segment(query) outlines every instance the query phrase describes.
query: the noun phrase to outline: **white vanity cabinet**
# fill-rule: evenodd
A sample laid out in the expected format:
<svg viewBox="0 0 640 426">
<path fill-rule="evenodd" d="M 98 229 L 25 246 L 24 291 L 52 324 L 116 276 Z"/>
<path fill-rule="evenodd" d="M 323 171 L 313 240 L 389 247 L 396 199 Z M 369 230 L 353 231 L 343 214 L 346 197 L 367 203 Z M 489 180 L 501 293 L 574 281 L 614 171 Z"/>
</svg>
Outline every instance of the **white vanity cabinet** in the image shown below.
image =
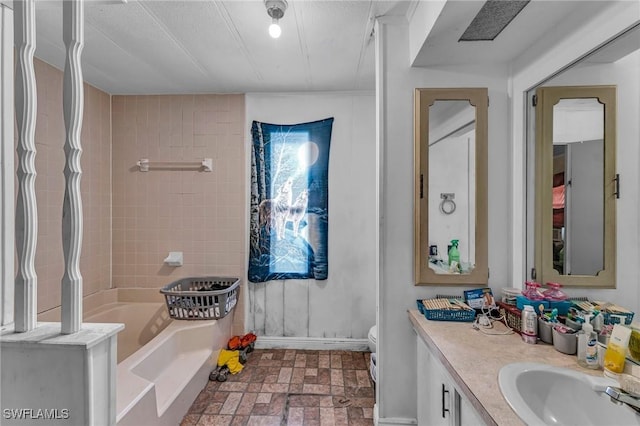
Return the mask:
<svg viewBox="0 0 640 426">
<path fill-rule="evenodd" d="M 416 336 L 417 359 L 417 421 L 419 426 L 458 426 L 471 425 L 475 426 L 484 424 L 467 399 L 457 391 L 453 381 L 442 364 L 431 352 L 421 337 Z"/>
</svg>

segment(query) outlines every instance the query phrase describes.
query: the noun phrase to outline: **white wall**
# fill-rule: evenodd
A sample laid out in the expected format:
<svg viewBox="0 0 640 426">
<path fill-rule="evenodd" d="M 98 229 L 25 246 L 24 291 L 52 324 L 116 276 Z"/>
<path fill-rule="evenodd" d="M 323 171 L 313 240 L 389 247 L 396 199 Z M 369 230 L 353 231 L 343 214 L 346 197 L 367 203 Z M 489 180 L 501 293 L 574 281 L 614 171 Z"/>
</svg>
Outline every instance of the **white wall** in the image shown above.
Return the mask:
<svg viewBox="0 0 640 426">
<path fill-rule="evenodd" d="M 378 214 L 375 209 L 376 195 L 375 96 L 371 92 L 327 93 L 247 94 L 245 98 L 246 112 L 246 153 L 250 155 L 250 129 L 252 120 L 277 124 L 294 124 L 334 117 L 329 164 L 329 192 L 328 279 L 323 281 L 307 280 L 272 281 L 265 283 L 248 283 L 247 330 L 254 330 L 261 336 L 340 338 L 366 339 L 369 328 L 375 324 L 376 223 Z M 246 157 L 247 175 L 249 175 L 250 158 Z"/>
<path fill-rule="evenodd" d="M 446 1 L 435 0 L 429 1 L 419 1 L 413 3 L 414 10 L 410 11 L 409 46 L 410 58 L 412 64 L 418 55 L 424 43 L 440 14 L 446 5 Z"/>
<path fill-rule="evenodd" d="M 413 139 L 413 94 L 415 88 L 440 87 L 488 87 L 490 100 L 488 133 L 489 147 L 488 185 L 490 189 L 488 206 L 490 287 L 499 294 L 500 288 L 513 285 L 508 278 L 508 196 L 508 152 L 507 67 L 481 68 L 470 66 L 461 66 L 443 69 L 412 69 L 409 62 L 408 23 L 381 19 L 376 25 L 377 85 L 379 100 L 378 108 L 380 155 L 384 159 L 380 177 L 382 186 L 381 217 L 382 222 L 380 248 L 381 274 L 378 292 L 379 313 L 378 322 L 378 408 L 380 424 L 405 421 L 416 416 L 415 335 L 408 320 L 407 309 L 415 308 L 416 299 L 431 297 L 439 293 L 461 293 L 466 287 L 415 287 L 413 277 Z"/>
</svg>

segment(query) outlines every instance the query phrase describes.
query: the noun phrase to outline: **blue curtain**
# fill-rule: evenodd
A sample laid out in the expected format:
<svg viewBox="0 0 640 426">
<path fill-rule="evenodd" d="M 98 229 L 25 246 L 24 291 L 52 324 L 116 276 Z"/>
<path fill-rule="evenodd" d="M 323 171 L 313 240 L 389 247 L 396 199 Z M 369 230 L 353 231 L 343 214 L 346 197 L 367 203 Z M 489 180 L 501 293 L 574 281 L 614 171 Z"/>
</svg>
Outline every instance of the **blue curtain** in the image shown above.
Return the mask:
<svg viewBox="0 0 640 426">
<path fill-rule="evenodd" d="M 287 279 L 327 279 L 328 269 L 327 259 L 328 225 L 328 178 L 329 152 L 333 117 L 318 121 L 292 125 L 279 125 L 252 121 L 251 215 L 250 230 L 250 255 L 248 269 L 248 279 L 253 282 Z"/>
</svg>

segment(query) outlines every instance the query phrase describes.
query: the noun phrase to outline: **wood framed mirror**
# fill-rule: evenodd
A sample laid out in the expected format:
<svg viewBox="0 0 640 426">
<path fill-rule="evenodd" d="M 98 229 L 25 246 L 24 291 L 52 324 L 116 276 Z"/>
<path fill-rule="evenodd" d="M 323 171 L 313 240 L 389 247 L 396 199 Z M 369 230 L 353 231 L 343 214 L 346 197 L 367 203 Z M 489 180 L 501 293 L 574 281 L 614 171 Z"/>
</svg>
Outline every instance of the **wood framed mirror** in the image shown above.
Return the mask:
<svg viewBox="0 0 640 426">
<path fill-rule="evenodd" d="M 535 269 L 532 278 L 542 283 L 556 282 L 566 286 L 616 288 L 616 199 L 619 193 L 616 171 L 616 86 L 557 86 L 553 87 L 541 87 L 536 90 L 535 217 Z"/>
<path fill-rule="evenodd" d="M 415 178 L 414 184 L 414 280 L 416 285 L 486 285 L 488 281 L 487 228 L 487 189 L 488 88 L 417 88 L 415 92 L 414 119 Z"/>
</svg>

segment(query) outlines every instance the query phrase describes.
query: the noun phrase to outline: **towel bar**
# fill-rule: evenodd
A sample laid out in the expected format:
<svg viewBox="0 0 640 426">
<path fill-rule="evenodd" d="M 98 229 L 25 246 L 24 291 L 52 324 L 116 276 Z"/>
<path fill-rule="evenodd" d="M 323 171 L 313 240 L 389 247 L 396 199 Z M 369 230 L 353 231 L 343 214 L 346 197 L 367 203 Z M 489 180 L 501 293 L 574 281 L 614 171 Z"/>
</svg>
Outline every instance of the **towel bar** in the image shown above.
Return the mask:
<svg viewBox="0 0 640 426">
<path fill-rule="evenodd" d="M 180 168 L 191 167 L 200 169 L 205 172 L 212 172 L 212 158 L 205 158 L 199 161 L 157 161 L 153 162 L 148 159 L 140 159 L 136 164 L 141 172 L 146 172 L 150 170 L 150 168 L 158 168 L 163 169 Z"/>
</svg>

